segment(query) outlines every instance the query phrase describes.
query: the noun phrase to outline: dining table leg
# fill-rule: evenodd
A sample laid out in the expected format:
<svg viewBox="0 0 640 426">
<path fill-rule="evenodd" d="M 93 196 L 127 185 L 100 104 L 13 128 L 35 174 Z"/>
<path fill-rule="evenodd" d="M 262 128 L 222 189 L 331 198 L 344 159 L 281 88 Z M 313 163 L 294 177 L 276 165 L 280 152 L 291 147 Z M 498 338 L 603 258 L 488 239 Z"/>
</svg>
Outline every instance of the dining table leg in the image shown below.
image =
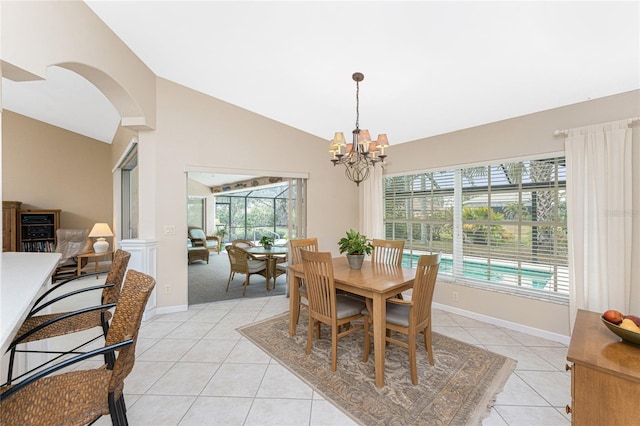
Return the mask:
<svg viewBox="0 0 640 426">
<path fill-rule="evenodd" d="M 372 320 L 373 324 L 374 344 L 375 375 L 376 385 L 379 389 L 384 386 L 385 361 L 386 335 L 386 300 L 382 294 L 376 294 L 373 295 L 373 311 Z"/>
<path fill-rule="evenodd" d="M 290 306 L 289 317 L 289 332 L 290 336 L 294 336 L 296 334 L 297 320 L 299 316 L 299 311 L 300 307 L 299 300 L 299 282 L 300 278 L 296 277 L 292 271 L 289 271 L 288 275 L 289 295 Z"/>
</svg>

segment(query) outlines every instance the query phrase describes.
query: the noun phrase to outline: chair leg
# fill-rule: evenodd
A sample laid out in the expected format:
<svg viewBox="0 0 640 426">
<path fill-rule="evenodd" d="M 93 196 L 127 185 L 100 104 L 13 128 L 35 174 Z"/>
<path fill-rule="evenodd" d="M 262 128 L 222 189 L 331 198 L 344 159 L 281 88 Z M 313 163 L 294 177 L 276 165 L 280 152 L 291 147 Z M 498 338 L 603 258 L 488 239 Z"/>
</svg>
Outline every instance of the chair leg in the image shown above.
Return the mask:
<svg viewBox="0 0 640 426">
<path fill-rule="evenodd" d="M 243 297 L 245 296 L 247 287 L 249 285 L 250 275 L 251 274 L 247 274 L 245 279 L 243 291 Z"/>
<path fill-rule="evenodd" d="M 424 344 L 425 348 L 427 351 L 429 359 L 431 366 L 435 365 L 433 354 L 432 345 L 432 338 L 431 327 L 429 326 L 423 331 L 424 337 Z"/>
<path fill-rule="evenodd" d="M 122 394 L 120 398 L 115 402 L 117 403 L 119 407 L 119 411 L 121 420 L 121 424 L 124 426 L 128 426 L 128 421 L 126 413 L 126 406 L 124 398 L 124 394 Z"/>
<path fill-rule="evenodd" d="M 113 426 L 122 426 L 122 418 L 119 407 L 117 403 L 114 398 L 112 391 L 108 395 L 108 402 L 110 415 L 112 422 Z"/>
<path fill-rule="evenodd" d="M 337 367 L 337 352 L 338 330 L 338 326 L 337 325 L 331 327 L 331 331 L 332 335 L 331 339 L 332 341 L 332 350 L 331 348 L 332 362 L 331 371 L 335 372 Z"/>
<path fill-rule="evenodd" d="M 364 317 L 364 334 L 363 357 L 363 361 L 365 364 L 368 360 L 370 349 L 370 336 L 369 332 L 370 328 L 369 321 L 370 323 L 370 317 L 366 315 Z"/>
<path fill-rule="evenodd" d="M 226 288 L 226 292 L 228 292 L 229 287 L 233 277 L 234 273 L 232 272 L 231 271 L 229 277 L 228 282 Z"/>
<path fill-rule="evenodd" d="M 310 317 L 309 319 L 308 328 L 308 338 L 306 350 L 306 355 L 309 355 L 311 350 L 313 337 L 313 332 L 314 324 L 315 320 Z"/>
<path fill-rule="evenodd" d="M 408 347 L 410 367 L 411 376 L 411 380 L 413 385 L 417 385 L 418 383 L 417 371 L 416 360 L 416 333 L 409 333 L 408 338 Z"/>
</svg>

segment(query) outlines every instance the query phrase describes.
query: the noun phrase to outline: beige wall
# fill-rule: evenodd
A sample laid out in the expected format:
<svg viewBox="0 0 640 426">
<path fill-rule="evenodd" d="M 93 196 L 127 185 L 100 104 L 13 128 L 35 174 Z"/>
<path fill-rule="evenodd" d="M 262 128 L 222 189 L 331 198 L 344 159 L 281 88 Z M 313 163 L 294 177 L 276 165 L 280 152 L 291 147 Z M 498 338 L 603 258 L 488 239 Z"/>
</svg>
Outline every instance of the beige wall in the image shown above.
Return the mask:
<svg viewBox="0 0 640 426">
<path fill-rule="evenodd" d="M 389 152 L 390 161 L 386 169 L 386 174 L 397 174 L 438 169 L 497 160 L 560 153 L 564 156 L 564 137 L 555 135 L 553 131 L 640 116 L 640 90 L 625 93 L 502 121 L 395 146 Z M 434 301 L 451 307 L 550 332 L 565 336 L 570 334 L 568 305 L 553 303 L 455 284 L 439 282 L 434 297 Z M 639 146 L 640 132 L 634 132 L 635 145 Z M 453 301 L 453 291 L 458 291 L 460 301 Z M 640 196 L 640 188 L 635 188 L 636 195 Z"/>
<path fill-rule="evenodd" d="M 187 268 L 184 238 L 186 234 L 186 208 L 187 188 L 185 170 L 190 168 L 259 170 L 273 176 L 295 173 L 308 174 L 308 234 L 319 237 L 321 249 L 337 252 L 337 241 L 347 228 L 358 226 L 358 195 L 355 185 L 345 181 L 344 172 L 331 165 L 324 140 L 163 79 L 158 79 L 156 86 L 158 99 L 158 125 L 156 131 L 139 133 L 139 160 L 141 203 L 141 238 L 154 238 L 158 240 L 158 281 L 162 283 L 159 288 L 171 285 L 171 293 L 158 293 L 158 307 L 187 304 Z M 176 235 L 164 235 L 164 225 L 175 225 Z"/>
<path fill-rule="evenodd" d="M 4 200 L 14 200 L 23 202 L 22 208 L 47 209 L 61 209 L 61 227 L 70 228 L 90 228 L 97 222 L 111 223 L 112 215 L 112 177 L 110 163 L 111 145 L 85 137 L 9 111 L 4 110 L 2 116 L 2 196 Z"/>
</svg>

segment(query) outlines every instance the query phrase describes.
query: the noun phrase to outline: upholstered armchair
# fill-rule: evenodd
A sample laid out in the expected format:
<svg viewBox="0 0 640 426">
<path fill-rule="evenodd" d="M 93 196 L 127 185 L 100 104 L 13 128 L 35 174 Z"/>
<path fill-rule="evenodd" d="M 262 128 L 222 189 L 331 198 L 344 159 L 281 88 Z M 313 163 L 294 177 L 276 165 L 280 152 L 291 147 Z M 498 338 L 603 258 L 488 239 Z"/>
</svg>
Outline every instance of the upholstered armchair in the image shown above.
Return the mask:
<svg viewBox="0 0 640 426">
<path fill-rule="evenodd" d="M 188 227 L 188 235 L 194 247 L 205 247 L 211 252 L 215 252 L 219 254 L 221 249 L 221 242 L 220 237 L 216 236 L 207 236 L 201 228 L 193 227 Z"/>
</svg>

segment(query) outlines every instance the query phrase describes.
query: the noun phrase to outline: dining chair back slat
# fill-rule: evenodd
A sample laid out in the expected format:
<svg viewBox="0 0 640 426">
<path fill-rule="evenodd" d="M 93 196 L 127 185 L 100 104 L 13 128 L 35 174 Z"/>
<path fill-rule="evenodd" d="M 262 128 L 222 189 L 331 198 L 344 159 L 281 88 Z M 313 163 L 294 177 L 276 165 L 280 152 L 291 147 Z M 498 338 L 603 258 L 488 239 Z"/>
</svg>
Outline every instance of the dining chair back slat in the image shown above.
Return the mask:
<svg viewBox="0 0 640 426">
<path fill-rule="evenodd" d="M 381 263 L 401 266 L 404 247 L 404 241 L 373 239 L 372 242 L 373 247 L 372 254 L 372 263 Z"/>
<path fill-rule="evenodd" d="M 315 238 L 295 239 L 289 241 L 290 247 L 291 265 L 302 264 L 302 260 L 300 251 L 303 250 L 313 251 L 318 252 L 318 239 L 314 237 Z"/>
</svg>

